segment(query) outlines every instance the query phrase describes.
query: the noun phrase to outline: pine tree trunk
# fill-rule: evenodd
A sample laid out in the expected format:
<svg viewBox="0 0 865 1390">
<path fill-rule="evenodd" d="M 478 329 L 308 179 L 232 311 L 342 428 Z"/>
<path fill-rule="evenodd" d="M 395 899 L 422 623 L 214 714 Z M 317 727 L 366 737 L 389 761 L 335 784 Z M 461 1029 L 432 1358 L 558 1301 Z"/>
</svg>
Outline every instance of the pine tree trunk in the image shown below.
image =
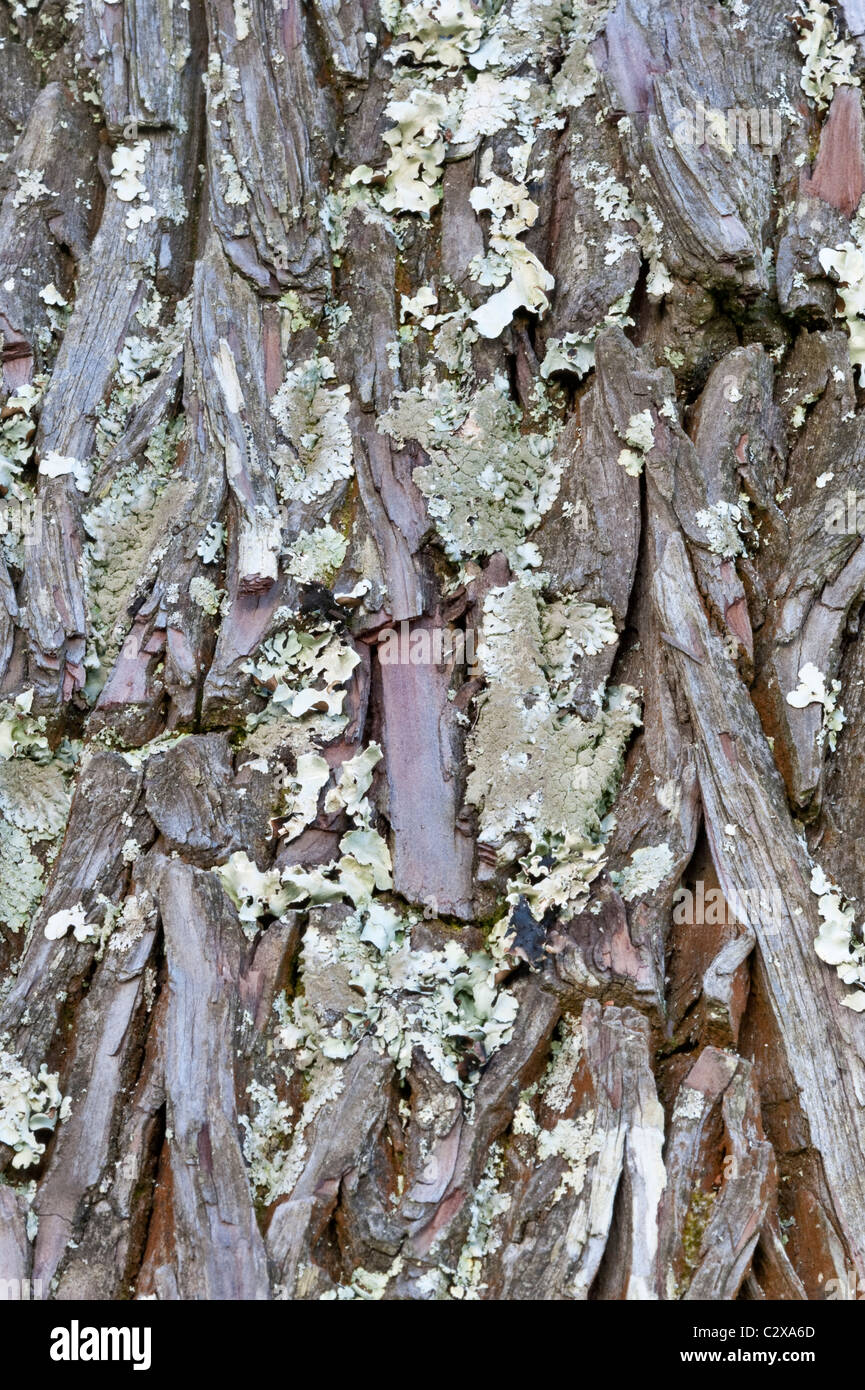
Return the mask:
<svg viewBox="0 0 865 1390">
<path fill-rule="evenodd" d="M 859 76 L 865 69 L 865 12 L 859 3 L 700 3 L 695 0 L 381 0 L 45 0 L 13 0 L 0 13 L 0 329 L 2 336 L 0 623 L 0 1281 L 31 1279 L 52 1299 L 822 1299 L 865 1275 L 865 956 L 857 926 L 865 906 L 865 650 L 857 629 L 865 575 L 856 498 L 865 485 L 865 430 L 858 415 L 865 168 Z"/>
</svg>

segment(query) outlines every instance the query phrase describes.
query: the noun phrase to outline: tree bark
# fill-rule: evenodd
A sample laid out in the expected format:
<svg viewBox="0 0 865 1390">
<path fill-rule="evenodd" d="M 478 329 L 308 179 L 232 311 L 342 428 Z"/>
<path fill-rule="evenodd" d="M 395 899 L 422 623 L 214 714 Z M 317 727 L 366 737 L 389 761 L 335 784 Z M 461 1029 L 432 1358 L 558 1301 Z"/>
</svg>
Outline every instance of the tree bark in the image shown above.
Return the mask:
<svg viewBox="0 0 865 1390">
<path fill-rule="evenodd" d="M 0 494 L 0 1281 L 30 1280 L 50 1299 L 816 1299 L 852 1296 L 865 1272 L 865 809 L 865 698 L 862 386 L 865 259 L 862 6 L 675 0 L 413 0 L 16 0 L 0 14 Z"/>
</svg>

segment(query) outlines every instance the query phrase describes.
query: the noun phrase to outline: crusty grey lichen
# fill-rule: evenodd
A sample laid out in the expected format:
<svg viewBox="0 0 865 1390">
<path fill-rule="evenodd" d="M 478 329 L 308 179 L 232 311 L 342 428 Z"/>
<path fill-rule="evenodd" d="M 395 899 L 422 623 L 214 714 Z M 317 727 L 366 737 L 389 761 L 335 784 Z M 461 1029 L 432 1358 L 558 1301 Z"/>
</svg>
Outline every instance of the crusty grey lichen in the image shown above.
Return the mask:
<svg viewBox="0 0 865 1390">
<path fill-rule="evenodd" d="M 97 409 L 96 454 L 103 458 L 108 457 L 122 436 L 135 409 L 141 407 L 154 393 L 160 382 L 160 375 L 182 348 L 191 319 L 191 301 L 188 297 L 178 302 L 171 316 L 164 324 L 159 321 L 167 314 L 165 303 L 156 289 L 152 288 L 148 297 L 136 313 L 137 330 L 127 335 L 119 350 L 114 379 L 109 397 Z M 175 425 L 158 427 L 147 446 L 146 455 L 162 448 L 166 431 L 176 431 L 182 428 L 182 421 Z"/>
<path fill-rule="evenodd" d="M 7 928 L 16 933 L 27 924 L 38 906 L 44 888 L 44 872 L 40 861 L 33 855 L 27 835 L 4 819 L 0 819 L 0 855 L 7 866 L 0 889 L 0 920 Z"/>
<path fill-rule="evenodd" d="M 695 518 L 697 524 L 705 534 L 708 549 L 723 558 L 731 559 L 746 552 L 741 532 L 743 528 L 743 514 L 741 506 L 720 500 L 709 507 L 696 513 Z"/>
<path fill-rule="evenodd" d="M 491 1145 L 485 1168 L 475 1187 L 470 1208 L 469 1227 L 449 1289 L 451 1298 L 468 1301 L 478 1300 L 486 1287 L 482 1281 L 484 1261 L 501 1246 L 501 1236 L 498 1227 L 499 1220 L 510 1208 L 512 1201 L 511 1194 L 501 1191 L 504 1168 L 504 1147 L 499 1141 Z"/>
</svg>

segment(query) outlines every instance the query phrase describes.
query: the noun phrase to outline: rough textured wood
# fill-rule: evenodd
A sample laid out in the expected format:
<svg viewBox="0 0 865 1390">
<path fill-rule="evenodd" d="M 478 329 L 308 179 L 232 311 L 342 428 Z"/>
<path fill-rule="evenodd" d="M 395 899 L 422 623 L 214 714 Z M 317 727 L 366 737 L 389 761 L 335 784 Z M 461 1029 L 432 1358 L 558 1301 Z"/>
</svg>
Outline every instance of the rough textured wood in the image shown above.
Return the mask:
<svg viewBox="0 0 865 1390">
<path fill-rule="evenodd" d="M 865 905 L 863 523 L 855 509 L 865 485 L 856 253 L 865 253 L 865 5 L 829 4 L 835 70 L 804 52 L 820 6 L 605 0 L 380 6 L 373 0 L 29 1 L 0 13 L 0 1283 L 65 1299 L 804 1300 L 865 1267 L 865 1023 L 850 988 L 818 954 L 820 866 L 861 941 Z M 825 684 L 819 700 L 788 699 L 814 667 Z"/>
</svg>

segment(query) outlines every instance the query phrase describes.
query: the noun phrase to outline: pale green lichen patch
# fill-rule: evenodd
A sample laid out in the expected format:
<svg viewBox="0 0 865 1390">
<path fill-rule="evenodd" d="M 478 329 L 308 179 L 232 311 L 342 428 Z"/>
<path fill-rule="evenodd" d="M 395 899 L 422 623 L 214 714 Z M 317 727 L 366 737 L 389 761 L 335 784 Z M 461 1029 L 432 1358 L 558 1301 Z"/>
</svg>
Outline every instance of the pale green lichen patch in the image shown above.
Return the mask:
<svg viewBox="0 0 865 1390">
<path fill-rule="evenodd" d="M 135 409 L 143 405 L 157 388 L 160 374 L 182 348 L 191 321 L 191 301 L 189 297 L 178 302 L 170 320 L 164 324 L 159 324 L 166 308 L 163 300 L 155 287 L 135 315 L 141 330 L 127 336 L 119 351 L 114 382 L 107 403 L 99 405 L 97 413 L 96 452 L 102 459 L 109 455 L 123 434 Z M 164 431 L 164 427 L 148 445 L 144 457 L 149 458 Z M 178 431 L 182 428 L 182 421 L 172 428 Z"/>
<path fill-rule="evenodd" d="M 427 62 L 439 64 L 444 67 L 459 68 L 466 64 L 467 56 L 478 48 L 484 27 L 484 16 L 467 0 L 417 0 L 402 6 L 392 28 L 400 37 L 400 41 L 393 44 L 388 52 L 388 60 L 395 63 L 408 57 L 416 63 Z"/>
<path fill-rule="evenodd" d="M 512 125 L 518 124 L 530 108 L 533 96 L 531 83 L 526 78 L 513 76 L 501 77 L 491 72 L 479 72 L 470 85 L 464 88 L 458 111 L 458 118 L 450 133 L 452 146 L 474 148 L 482 137 L 488 137 Z"/>
<path fill-rule="evenodd" d="M 351 432 L 348 423 L 348 386 L 331 386 L 336 377 L 333 365 L 327 357 L 313 357 L 296 366 L 289 365 L 281 386 L 271 401 L 270 409 L 288 443 L 279 447 L 274 455 L 277 471 L 277 488 L 284 501 L 296 500 L 307 503 L 326 496 L 338 482 L 350 478 L 353 473 Z"/>
<path fill-rule="evenodd" d="M 6 1050 L 0 1050 L 0 1141 L 14 1149 L 13 1168 L 24 1169 L 38 1162 L 45 1149 L 45 1144 L 36 1139 L 37 1133 L 54 1130 L 58 1121 L 67 1119 L 72 1103 L 60 1093 L 57 1073 L 49 1074 L 43 1062 L 36 1076 L 32 1075 L 16 1056 Z"/>
<path fill-rule="evenodd" d="M 143 140 L 132 146 L 118 145 L 112 153 L 111 175 L 113 182 L 112 187 L 118 198 L 124 202 L 131 202 L 145 194 L 147 190 L 141 179 L 145 169 L 146 156 L 150 146 L 149 140 Z"/>
<path fill-rule="evenodd" d="M 401 295 L 400 322 L 404 323 L 407 318 L 431 321 L 427 311 L 436 305 L 438 297 L 434 289 L 430 286 L 421 286 L 414 296 Z"/>
<path fill-rule="evenodd" d="M 625 439 L 628 444 L 644 453 L 648 452 L 654 447 L 654 421 L 651 411 L 647 409 L 632 416 L 629 420 L 625 435 Z"/>
<path fill-rule="evenodd" d="M 533 1102 L 554 1113 L 563 1111 L 571 1103 L 574 1072 L 581 1054 L 581 1038 L 579 1026 L 566 1016 L 561 1026 L 562 1040 L 553 1046 L 552 1057 L 540 1082 L 522 1093 L 511 1125 L 522 1153 L 533 1166 L 554 1159 L 559 1160 L 560 1179 L 550 1201 L 555 1204 L 569 1193 L 579 1196 L 585 1184 L 589 1161 L 603 1146 L 603 1133 L 597 1130 L 595 1110 L 587 1109 L 573 1118 L 554 1118 L 552 1124 L 542 1125 L 536 1117 Z"/>
<path fill-rule="evenodd" d="M 201 576 L 196 576 L 191 579 L 189 586 L 189 592 L 192 602 L 210 616 L 214 616 L 220 613 L 226 595 L 224 590 L 217 589 L 211 581 Z"/>
<path fill-rule="evenodd" d="M 438 305 L 439 293 L 431 286 L 422 286 L 414 296 L 401 295 L 400 326 L 397 337 L 385 345 L 389 359 L 395 368 L 399 367 L 401 347 L 414 342 L 421 330 L 432 335 L 432 355 L 467 385 L 472 375 L 471 349 L 479 335 L 471 325 L 471 305 L 462 292 L 449 277 L 443 276 L 440 282 L 441 288 L 450 296 L 455 307 L 446 311 L 432 312 L 433 307 Z"/>
<path fill-rule="evenodd" d="M 376 743 L 371 743 L 368 747 L 350 759 L 342 763 L 337 784 L 328 794 L 325 800 L 325 811 L 330 815 L 343 808 L 352 816 L 359 819 L 363 825 L 368 825 L 371 811 L 366 795 L 372 783 L 374 771 L 383 756 L 383 749 Z"/>
<path fill-rule="evenodd" d="M 222 190 L 225 203 L 233 207 L 242 207 L 249 203 L 251 194 L 234 157 L 229 151 L 223 151 L 220 155 L 219 160 L 222 176 Z"/>
<path fill-rule="evenodd" d="M 846 722 L 844 710 L 836 704 L 841 688 L 841 681 L 833 680 L 827 685 L 824 674 L 812 663 L 807 663 L 798 671 L 799 685 L 785 696 L 787 704 L 795 708 L 804 708 L 812 704 L 819 704 L 823 711 L 821 728 L 816 738 L 821 745 L 827 739 L 830 748 L 834 751 L 838 734 Z"/>
<path fill-rule="evenodd" d="M 590 1158 L 599 1151 L 603 1137 L 595 1131 L 595 1113 L 588 1110 L 574 1119 L 559 1119 L 551 1130 L 540 1129 L 537 1138 L 538 1160 L 543 1161 L 550 1157 L 558 1157 L 565 1162 L 561 1178 L 553 1197 L 554 1202 L 559 1200 L 570 1191 L 577 1195 L 581 1193 L 584 1185 Z"/>
<path fill-rule="evenodd" d="M 48 741 L 44 732 L 44 720 L 31 715 L 34 691 L 30 689 L 17 696 L 11 704 L 7 701 L 0 703 L 0 762 L 16 756 L 48 749 Z"/>
<path fill-rule="evenodd" d="M 519 309 L 543 314 L 554 279 L 520 238 L 536 221 L 537 211 L 526 186 L 530 154 L 539 130 L 562 127 L 566 108 L 579 105 L 594 88 L 598 76 L 588 47 L 605 20 L 610 5 L 519 0 L 511 6 L 479 12 L 457 0 L 424 0 L 402 8 L 394 22 L 401 39 L 386 53 L 396 72 L 385 114 L 394 123 L 382 136 L 390 151 L 383 173 L 383 188 L 378 196 L 370 186 L 378 177 L 370 165 L 359 165 L 348 177 L 348 189 L 370 188 L 363 201 L 375 200 L 385 214 L 416 214 L 426 221 L 442 197 L 441 178 L 448 149 L 463 156 L 472 152 L 483 139 L 512 128 L 516 142 L 508 150 L 514 182 L 492 171 L 492 151 L 484 152 L 480 185 L 470 194 L 473 207 L 491 217 L 489 250 L 474 263 L 471 272 L 480 283 L 495 286 L 495 293 L 472 314 L 480 335 L 497 338 Z M 531 79 L 521 70 L 528 61 L 534 70 Z"/>
<path fill-rule="evenodd" d="M 206 565 L 217 563 L 224 549 L 225 535 L 225 529 L 221 522 L 215 521 L 209 524 L 202 539 L 199 543 L 196 552 Z"/>
<path fill-rule="evenodd" d="M 551 458 L 554 440 L 550 434 L 521 433 L 521 413 L 510 398 L 506 381 L 499 376 L 470 394 L 461 393 L 448 382 L 431 382 L 398 395 L 394 406 L 379 419 L 379 428 L 401 444 L 414 438 L 425 449 L 430 462 L 414 470 L 413 479 L 425 497 L 448 557 L 456 562 L 469 557 L 504 551 L 515 569 L 538 563 L 533 547 L 526 547 L 526 538 L 554 502 L 560 486 L 560 467 Z"/>
<path fill-rule="evenodd" d="M 557 106 L 578 107 L 596 87 L 597 71 L 588 49 L 589 44 L 602 27 L 613 5 L 611 0 L 599 0 L 598 5 L 581 0 L 514 0 L 513 4 L 502 7 L 490 17 L 483 41 L 469 60 L 479 69 L 495 67 L 502 71 L 513 71 L 526 62 L 546 63 L 555 56 L 564 55 L 554 81 L 554 96 Z"/>
<path fill-rule="evenodd" d="M 571 707 L 575 663 L 588 646 L 611 639 L 613 626 L 587 624 L 589 636 L 580 638 L 580 620 L 586 627 L 585 605 L 570 599 L 547 605 L 529 585 L 516 582 L 490 592 L 484 602 L 484 626 L 479 658 L 488 686 L 479 699 L 477 720 L 466 745 L 471 768 L 465 798 L 478 809 L 480 840 L 501 849 L 515 835 L 528 835 L 531 852 L 521 860 L 522 873 L 510 883 L 509 902 L 525 897 L 538 919 L 552 905 L 579 911 L 588 898 L 589 884 L 603 866 L 604 844 L 609 827 L 604 819 L 619 785 L 626 743 L 641 720 L 635 692 L 627 687 L 611 687 L 592 720 L 584 720 Z M 572 607 L 575 621 L 568 633 L 567 613 Z"/>
<path fill-rule="evenodd" d="M 398 1254 L 386 1271 L 374 1271 L 359 1267 L 352 1271 L 350 1281 L 346 1284 L 341 1284 L 335 1289 L 321 1295 L 321 1301 L 345 1300 L 380 1301 L 383 1297 L 389 1284 L 403 1270 L 404 1258 Z"/>
<path fill-rule="evenodd" d="M 129 466 L 118 473 L 105 496 L 82 516 L 87 537 L 84 572 L 91 636 L 87 662 L 91 669 L 87 695 L 94 700 L 127 633 L 130 622 L 127 610 L 136 588 L 142 583 L 142 577 L 154 574 L 169 524 L 180 498 L 182 484 L 172 482 L 174 460 L 173 449 L 158 464 L 148 463 L 143 467 Z"/>
<path fill-rule="evenodd" d="M 501 1246 L 500 1219 L 511 1208 L 511 1195 L 500 1190 L 504 1171 L 504 1154 L 502 1145 L 496 1141 L 490 1148 L 486 1165 L 472 1195 L 469 1226 L 449 1291 L 452 1298 L 467 1301 L 479 1300 L 487 1286 L 482 1282 L 485 1260 Z"/>
<path fill-rule="evenodd" d="M 829 880 L 824 871 L 817 865 L 813 865 L 810 888 L 817 898 L 821 925 L 814 943 L 816 954 L 827 963 L 834 966 L 840 979 L 847 985 L 858 985 L 862 987 L 842 999 L 841 1003 L 855 1012 L 865 1012 L 865 945 L 856 929 L 853 908 L 845 903 L 841 889 Z"/>
<path fill-rule="evenodd" d="M 95 700 L 129 627 L 128 607 L 136 587 L 153 577 L 171 518 L 181 501 L 183 484 L 173 479 L 178 445 L 186 430 L 183 417 L 156 425 L 141 457 L 116 470 L 109 485 L 82 516 L 88 541 L 83 562 L 90 638 L 86 663 L 91 672 L 87 688 L 88 697 Z M 157 387 L 161 373 L 181 349 L 190 321 L 190 300 L 180 301 L 167 325 L 159 326 L 164 305 L 155 289 L 136 314 L 142 332 L 128 335 L 120 349 L 113 386 L 108 400 L 97 411 L 96 450 L 98 458 L 108 459 L 123 435 L 135 410 L 143 406 Z"/>
<path fill-rule="evenodd" d="M 226 863 L 215 870 L 236 907 L 240 921 L 248 935 L 254 936 L 259 918 L 265 914 L 279 916 L 290 906 L 308 907 L 338 903 L 347 898 L 355 904 L 369 903 L 375 889 L 384 890 L 392 887 L 390 854 L 384 839 L 374 829 L 361 829 L 346 833 L 340 840 L 341 857 L 323 866 L 260 871 L 242 850 L 235 852 Z"/>
<path fill-rule="evenodd" d="M 509 181 L 492 172 L 492 150 L 488 150 L 481 161 L 482 185 L 472 190 L 469 201 L 476 212 L 488 211 L 491 219 L 488 250 L 484 256 L 474 259 L 469 266 L 469 274 L 480 283 L 503 286 L 470 315 L 479 331 L 486 338 L 498 338 L 520 307 L 541 315 L 549 308 L 548 292 L 555 286 L 553 278 L 534 254 L 518 239 L 536 222 L 539 208 L 530 197 L 524 184 Z"/>
<path fill-rule="evenodd" d="M 49 451 L 39 460 L 39 474 L 52 479 L 60 476 L 69 475 L 73 477 L 77 489 L 84 494 L 89 493 L 91 482 L 91 469 L 87 461 L 61 455 L 55 451 Z"/>
<path fill-rule="evenodd" d="M 237 909 L 241 923 L 256 924 L 259 918 L 265 914 L 280 915 L 290 902 L 290 891 L 283 887 L 280 872 L 277 868 L 261 871 L 244 851 L 236 851 L 229 859 L 226 864 L 215 870 L 231 900 Z"/>
<path fill-rule="evenodd" d="M 292 289 L 284 293 L 278 301 L 279 307 L 285 311 L 284 319 L 291 333 L 297 332 L 309 326 L 313 321 L 297 292 Z"/>
<path fill-rule="evenodd" d="M 566 371 L 582 378 L 595 364 L 595 341 L 605 327 L 614 326 L 625 328 L 633 325 L 634 321 L 627 312 L 632 292 L 628 291 L 611 304 L 603 320 L 585 333 L 568 332 L 561 337 L 550 337 L 547 341 L 546 353 L 540 368 L 541 377 L 547 380 L 553 373 Z"/>
<path fill-rule="evenodd" d="M 565 1014 L 558 1028 L 559 1037 L 553 1040 L 550 1050 L 550 1059 L 540 1085 L 540 1090 L 545 1106 L 549 1111 L 563 1113 L 572 1099 L 573 1077 L 582 1054 L 582 1031 L 580 1023 L 573 1016 Z"/>
<path fill-rule="evenodd" d="M 865 368 L 865 198 L 863 198 L 851 223 L 851 239 L 834 248 L 822 248 L 819 253 L 820 264 L 827 273 L 831 271 L 839 282 L 839 306 L 835 313 L 846 320 L 849 334 L 849 352 L 851 365 L 859 368 L 859 380 L 861 385 Z"/>
<path fill-rule="evenodd" d="M 550 621 L 543 601 L 531 587 L 515 582 L 490 592 L 484 603 L 484 635 L 478 656 L 489 686 L 479 699 L 478 719 L 469 741 L 469 756 L 475 766 L 468 783 L 468 799 L 479 807 L 481 836 L 491 843 L 500 843 L 518 828 L 529 828 L 534 836 L 596 833 L 599 826 L 598 807 L 608 800 L 620 768 L 623 746 L 640 719 L 632 690 L 612 688 L 605 708 L 600 705 L 596 719 L 588 723 L 568 710 L 574 672 L 573 663 L 582 647 L 578 632 L 565 641 L 558 634 L 566 607 L 562 599 L 555 606 L 549 647 L 545 641 L 542 624 Z"/>
<path fill-rule="evenodd" d="M 20 480 L 21 473 L 33 458 L 36 427 L 35 412 L 41 400 L 45 377 L 39 377 L 32 382 L 20 386 L 8 396 L 3 409 L 3 418 L 0 422 L 0 485 L 18 499 L 29 497 L 30 491 Z"/>
<path fill-rule="evenodd" d="M 312 531 L 302 531 L 290 545 L 287 564 L 288 572 L 302 583 L 325 580 L 338 571 L 344 560 L 348 547 L 348 539 L 326 522 Z"/>
<path fill-rule="evenodd" d="M 13 933 L 28 925 L 42 897 L 45 867 L 33 849 L 40 845 L 42 857 L 49 861 L 63 834 L 70 806 L 69 784 L 75 756 L 74 746 L 65 741 L 53 756 L 44 733 L 44 719 L 29 714 L 33 696 L 32 689 L 11 702 L 0 703 L 0 852 L 5 866 L 0 881 L 0 919 Z"/>
<path fill-rule="evenodd" d="M 663 222 L 651 204 L 641 205 L 611 167 L 596 161 L 586 162 L 576 159 L 571 167 L 575 180 L 592 196 L 599 217 L 612 228 L 604 245 L 604 265 L 614 265 L 629 251 L 638 251 L 647 263 L 646 293 L 655 303 L 671 292 L 674 284 L 664 263 Z M 637 231 L 630 230 L 635 224 Z"/>
<path fill-rule="evenodd" d="M 13 932 L 17 932 L 28 923 L 37 907 L 42 895 L 44 884 L 44 873 L 42 865 L 32 852 L 27 835 L 3 819 L 0 822 L 0 856 L 8 867 L 0 891 L 0 920 Z"/>
<path fill-rule="evenodd" d="M 574 1076 L 580 1058 L 582 1043 L 580 1024 L 566 1014 L 560 1026 L 561 1039 L 551 1044 L 551 1059 L 541 1080 L 522 1092 L 511 1124 L 511 1140 L 522 1168 L 529 1173 L 545 1163 L 555 1163 L 560 1179 L 548 1202 L 553 1206 L 569 1194 L 579 1196 L 584 1189 L 590 1160 L 603 1149 L 605 1135 L 596 1129 L 596 1111 L 588 1108 L 574 1118 L 558 1118 L 573 1102 Z M 487 1258 L 502 1246 L 503 1220 L 513 1204 L 511 1195 L 502 1189 L 505 1174 L 503 1145 L 499 1141 L 491 1147 L 487 1164 L 473 1194 L 469 1229 L 449 1292 L 453 1298 L 473 1300 L 481 1297 L 485 1288 L 483 1277 Z M 535 1114 L 540 1108 L 550 1117 L 542 1125 Z"/>
<path fill-rule="evenodd" d="M 856 43 L 841 41 L 834 26 L 829 5 L 822 0 L 800 0 L 801 16 L 795 18 L 800 34 L 797 46 L 804 60 L 800 80 L 801 89 L 816 102 L 818 109 L 823 110 L 828 106 L 837 87 L 841 85 L 858 86 L 860 79 L 853 74 L 856 57 Z"/>
<path fill-rule="evenodd" d="M 295 774 L 289 774 L 286 812 L 289 818 L 280 832 L 288 842 L 295 838 L 316 818 L 320 792 L 330 779 L 331 767 L 324 758 L 314 752 L 299 755 Z"/>
<path fill-rule="evenodd" d="M 285 1142 L 292 1135 L 294 1110 L 287 1101 L 279 1099 L 274 1088 L 253 1080 L 246 1089 L 253 1108 L 254 1119 L 241 1114 L 239 1122 L 244 1131 L 243 1150 L 253 1188 L 263 1193 L 267 1201 L 271 1200 L 270 1194 L 280 1192 Z"/>
<path fill-rule="evenodd" d="M 135 748 L 127 748 L 121 745 L 118 750 L 126 763 L 136 770 L 140 770 L 154 755 L 165 752 L 190 736 L 187 732 L 167 732 L 157 736 L 145 744 Z M 102 729 L 97 734 L 94 741 L 107 747 L 117 746 L 117 741 L 111 729 Z"/>
<path fill-rule="evenodd" d="M 574 674 L 577 658 L 596 655 L 606 646 L 614 645 L 618 638 L 611 608 L 584 602 L 572 596 L 567 598 L 541 602 L 539 606 L 540 629 L 546 668 L 556 687 L 556 699 L 561 702 L 562 687 L 566 687 Z"/>
<path fill-rule="evenodd" d="M 387 843 L 371 824 L 372 809 L 366 797 L 374 769 L 383 754 L 379 746 L 374 743 L 341 765 L 338 780 L 325 801 L 328 814 L 343 809 L 355 824 L 339 838 L 339 858 L 321 866 L 260 870 L 244 851 L 234 852 L 226 864 L 215 870 L 236 907 L 241 923 L 251 936 L 256 931 L 258 919 L 266 914 L 279 916 L 290 906 L 312 906 L 350 901 L 356 906 L 370 904 L 374 893 L 392 888 L 392 863 Z M 307 751 L 297 757 L 296 772 L 285 775 L 285 821 L 279 833 L 291 842 L 316 818 L 320 793 L 330 780 L 331 768 L 324 757 Z"/>
<path fill-rule="evenodd" d="M 391 154 L 385 166 L 386 178 L 380 205 L 388 212 L 414 212 L 426 218 L 442 197 L 440 182 L 445 153 L 445 142 L 441 133 L 449 113 L 447 100 L 440 94 L 417 87 L 400 100 L 393 100 L 385 107 L 385 115 L 394 121 L 395 125 L 384 133 L 383 139 L 391 146 Z"/>
<path fill-rule="evenodd" d="M 455 940 L 438 949 L 415 949 L 411 943 L 411 922 L 381 903 L 371 902 L 351 913 L 334 932 L 324 933 L 313 925 L 306 930 L 302 952 L 300 979 L 321 977 L 321 971 L 338 971 L 358 1001 L 334 1023 L 325 1010 L 317 1011 L 302 994 L 283 1012 L 284 1023 L 277 1039 L 282 1047 L 295 1054 L 299 1066 L 310 1066 L 319 1054 L 332 1059 L 351 1056 L 364 1035 L 392 1059 L 401 1075 L 410 1068 L 413 1048 L 420 1047 L 444 1080 L 470 1093 L 476 1079 L 466 1079 L 460 1065 L 469 1047 L 475 1046 L 477 1057 L 489 1058 L 510 1038 L 517 1011 L 517 997 L 497 984 L 498 962 L 486 951 L 468 952 Z"/>
<path fill-rule="evenodd" d="M 611 879 L 625 901 L 630 901 L 654 892 L 671 872 L 674 862 L 673 855 L 669 845 L 665 842 L 657 845 L 639 848 L 633 854 L 629 862 L 622 871 L 611 873 Z"/>
<path fill-rule="evenodd" d="M 617 462 L 631 476 L 639 477 L 642 472 L 645 456 L 654 446 L 654 422 L 651 410 L 647 409 L 632 416 L 625 429 L 624 440 L 629 447 L 622 450 L 618 456 Z"/>
<path fill-rule="evenodd" d="M 308 1094 L 298 1116 L 289 1104 L 278 1099 L 275 1089 L 253 1081 L 247 1089 L 255 1109 L 252 1118 L 241 1116 L 240 1122 L 245 1131 L 243 1150 L 249 1167 L 250 1183 L 267 1205 L 291 1191 L 302 1173 L 308 1150 L 305 1132 L 321 1111 L 341 1094 L 344 1084 L 341 1067 L 323 1057 L 309 1078 Z"/>
<path fill-rule="evenodd" d="M 706 543 L 712 552 L 724 558 L 731 559 L 746 552 L 742 535 L 744 518 L 743 509 L 739 505 L 720 500 L 711 506 L 696 513 L 695 520 L 706 536 Z"/>
<path fill-rule="evenodd" d="M 119 200 L 129 205 L 125 218 L 125 225 L 131 234 L 126 240 L 132 241 L 138 229 L 155 218 L 157 212 L 150 201 L 150 194 L 144 182 L 147 156 L 152 144 L 147 138 L 129 146 L 119 145 L 113 150 L 111 172 L 113 190 Z"/>
<path fill-rule="evenodd" d="M 331 624 L 322 624 L 309 632 L 299 628 L 291 628 L 264 642 L 255 655 L 242 669 L 256 678 L 269 692 L 272 705 L 284 707 L 293 719 L 300 720 L 308 716 L 315 722 L 315 728 L 308 727 L 308 732 L 322 735 L 328 742 L 345 728 L 346 718 L 342 712 L 346 684 L 361 659 L 356 651 L 343 640 Z"/>
<path fill-rule="evenodd" d="M 14 171 L 19 184 L 12 196 L 11 202 L 13 207 L 17 208 L 44 197 L 58 197 L 44 183 L 44 169 L 19 168 Z"/>
<path fill-rule="evenodd" d="M 87 915 L 82 904 L 78 903 L 73 908 L 56 912 L 49 917 L 45 924 L 43 931 L 45 938 L 49 940 L 59 940 L 64 938 L 70 930 L 77 942 L 95 941 L 100 933 L 98 925 L 87 921 Z"/>
<path fill-rule="evenodd" d="M 297 995 L 290 1001 L 282 995 L 274 1006 L 278 1022 L 273 1042 L 274 1055 L 289 1077 L 299 1069 L 305 1075 L 306 1097 L 299 1115 L 273 1089 L 255 1083 L 249 1088 L 255 1114 L 241 1121 L 246 1131 L 244 1146 L 252 1184 L 267 1204 L 291 1192 L 301 1173 L 308 1149 L 307 1126 L 343 1089 L 343 1065 L 365 1039 L 393 1061 L 401 1075 L 409 1069 L 415 1049 L 421 1049 L 443 1078 L 470 1096 L 477 1077 L 467 1076 L 464 1064 L 469 1051 L 477 1066 L 510 1039 L 517 1006 L 516 998 L 496 984 L 497 962 L 484 952 L 467 953 L 455 940 L 441 949 L 416 949 L 411 942 L 411 923 L 381 903 L 371 902 L 331 926 L 315 920 L 306 929 L 301 952 Z"/>
</svg>

